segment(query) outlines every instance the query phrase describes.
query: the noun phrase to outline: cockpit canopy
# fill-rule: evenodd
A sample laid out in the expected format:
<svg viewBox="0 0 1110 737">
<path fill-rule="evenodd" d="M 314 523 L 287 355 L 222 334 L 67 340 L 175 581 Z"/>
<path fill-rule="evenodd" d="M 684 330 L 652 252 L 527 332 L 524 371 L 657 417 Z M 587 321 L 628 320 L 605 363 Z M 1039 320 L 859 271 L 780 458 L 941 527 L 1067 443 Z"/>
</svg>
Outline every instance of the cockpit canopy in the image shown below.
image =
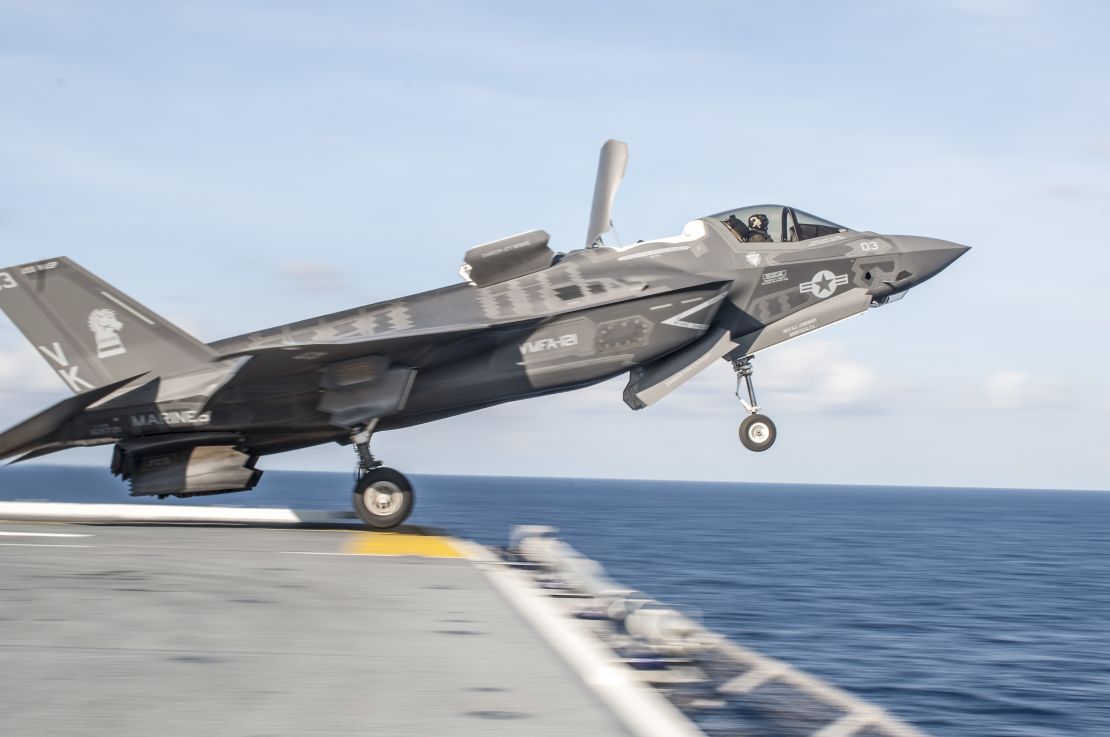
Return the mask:
<svg viewBox="0 0 1110 737">
<path fill-rule="evenodd" d="M 716 221 L 721 224 L 733 235 L 743 242 L 771 242 L 780 243 L 801 241 L 848 230 L 849 229 L 792 207 L 768 204 L 740 208 L 715 214 L 703 219 Z"/>
</svg>

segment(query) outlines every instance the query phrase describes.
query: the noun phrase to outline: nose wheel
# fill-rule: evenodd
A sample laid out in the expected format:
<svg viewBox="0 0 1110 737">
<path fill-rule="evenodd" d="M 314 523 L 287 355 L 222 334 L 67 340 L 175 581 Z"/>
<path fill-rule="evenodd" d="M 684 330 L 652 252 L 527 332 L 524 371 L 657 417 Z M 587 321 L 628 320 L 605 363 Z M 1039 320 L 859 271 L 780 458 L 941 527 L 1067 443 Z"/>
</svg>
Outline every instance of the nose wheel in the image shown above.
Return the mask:
<svg viewBox="0 0 1110 737">
<path fill-rule="evenodd" d="M 761 452 L 771 448 L 777 437 L 777 428 L 770 418 L 760 413 L 760 409 L 756 401 L 752 377 L 753 371 L 751 363 L 752 357 L 746 356 L 733 361 L 733 367 L 737 375 L 737 384 L 736 395 L 748 413 L 741 423 L 739 429 L 739 438 L 744 447 L 754 452 Z M 746 388 L 747 402 L 740 395 L 741 382 Z"/>
<path fill-rule="evenodd" d="M 772 446 L 777 436 L 777 431 L 773 422 L 767 417 L 761 414 L 756 413 L 748 416 L 741 423 L 739 429 L 739 437 L 742 444 L 748 449 L 755 452 L 762 452 Z"/>
<path fill-rule="evenodd" d="M 371 453 L 369 447 L 369 433 L 363 432 L 352 437 L 359 460 L 355 487 L 353 491 L 352 500 L 356 514 L 367 527 L 380 530 L 391 529 L 401 524 L 411 514 L 415 501 L 412 485 L 406 477 L 397 470 L 383 466 Z"/>
</svg>

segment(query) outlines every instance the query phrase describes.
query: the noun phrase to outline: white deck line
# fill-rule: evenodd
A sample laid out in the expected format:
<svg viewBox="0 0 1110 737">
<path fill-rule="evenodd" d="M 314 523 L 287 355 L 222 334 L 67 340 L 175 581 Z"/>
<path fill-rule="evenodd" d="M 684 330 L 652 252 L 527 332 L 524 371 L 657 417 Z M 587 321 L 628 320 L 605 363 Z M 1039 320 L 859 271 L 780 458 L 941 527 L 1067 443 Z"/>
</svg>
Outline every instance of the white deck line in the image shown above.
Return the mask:
<svg viewBox="0 0 1110 737">
<path fill-rule="evenodd" d="M 57 543 L 16 543 L 0 542 L 0 547 L 25 547 L 48 548 L 94 548 L 100 546 L 92 545 L 59 544 Z"/>
<path fill-rule="evenodd" d="M 6 531 L 0 530 L 0 537 L 26 537 L 49 538 L 79 538 L 90 537 L 93 535 L 77 533 L 54 533 L 38 532 L 16 531 Z"/>
<path fill-rule="evenodd" d="M 0 520 L 99 522 L 125 521 L 146 522 L 188 522 L 286 525 L 338 523 L 352 520 L 348 512 L 285 509 L 279 508 L 239 508 L 208 506 L 182 506 L 143 504 L 98 504 L 35 502 L 0 502 Z"/>
<path fill-rule="evenodd" d="M 659 693 L 637 679 L 629 667 L 615 660 L 613 653 L 588 632 L 580 622 L 569 617 L 538 591 L 530 580 L 517 571 L 505 566 L 484 564 L 500 562 L 490 551 L 480 545 L 455 539 L 454 544 L 464 551 L 494 586 L 533 627 L 552 648 L 556 650 L 589 687 L 637 737 L 705 737 L 704 733 Z"/>
</svg>

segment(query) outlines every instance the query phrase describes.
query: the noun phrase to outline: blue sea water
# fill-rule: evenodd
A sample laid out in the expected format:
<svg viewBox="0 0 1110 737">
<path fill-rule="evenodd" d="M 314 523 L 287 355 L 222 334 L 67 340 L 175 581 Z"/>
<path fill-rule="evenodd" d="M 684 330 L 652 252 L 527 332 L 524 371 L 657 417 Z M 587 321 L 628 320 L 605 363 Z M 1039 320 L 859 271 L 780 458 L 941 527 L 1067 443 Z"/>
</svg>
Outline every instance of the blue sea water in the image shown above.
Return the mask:
<svg viewBox="0 0 1110 737">
<path fill-rule="evenodd" d="M 885 707 L 937 737 L 1108 737 L 1110 730 L 1110 492 L 857 487 L 488 477 L 412 476 L 419 495 L 414 521 L 490 544 L 503 544 L 513 524 L 550 524 L 583 553 L 602 562 L 616 579 L 703 619 L 709 626 L 754 649 L 786 660 Z M 129 502 L 124 486 L 99 469 L 40 466 L 0 469 L 0 499 Z M 347 509 L 351 475 L 270 471 L 254 492 L 175 502 L 180 503 Z"/>
</svg>

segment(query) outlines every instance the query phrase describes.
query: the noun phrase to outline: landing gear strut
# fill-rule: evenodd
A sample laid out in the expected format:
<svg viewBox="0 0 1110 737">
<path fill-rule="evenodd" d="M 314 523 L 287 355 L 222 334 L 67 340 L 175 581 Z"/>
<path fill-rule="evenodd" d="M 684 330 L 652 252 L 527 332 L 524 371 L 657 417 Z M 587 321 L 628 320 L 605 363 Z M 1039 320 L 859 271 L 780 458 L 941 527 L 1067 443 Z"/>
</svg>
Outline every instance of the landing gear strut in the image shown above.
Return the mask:
<svg viewBox="0 0 1110 737">
<path fill-rule="evenodd" d="M 390 529 L 399 525 L 411 514 L 415 500 L 411 483 L 404 475 L 394 469 L 385 467 L 371 453 L 369 445 L 372 428 L 365 428 L 350 436 L 358 458 L 355 486 L 352 499 L 355 511 L 364 524 L 373 529 Z"/>
<path fill-rule="evenodd" d="M 748 449 L 755 452 L 765 451 L 773 445 L 777 437 L 777 431 L 773 422 L 761 413 L 755 397 L 752 377 L 753 369 L 751 364 L 752 356 L 745 356 L 731 362 L 737 375 L 737 384 L 736 395 L 749 414 L 741 423 L 739 429 L 739 437 L 742 444 Z M 746 385 L 747 401 L 740 397 L 741 380 Z"/>
</svg>

